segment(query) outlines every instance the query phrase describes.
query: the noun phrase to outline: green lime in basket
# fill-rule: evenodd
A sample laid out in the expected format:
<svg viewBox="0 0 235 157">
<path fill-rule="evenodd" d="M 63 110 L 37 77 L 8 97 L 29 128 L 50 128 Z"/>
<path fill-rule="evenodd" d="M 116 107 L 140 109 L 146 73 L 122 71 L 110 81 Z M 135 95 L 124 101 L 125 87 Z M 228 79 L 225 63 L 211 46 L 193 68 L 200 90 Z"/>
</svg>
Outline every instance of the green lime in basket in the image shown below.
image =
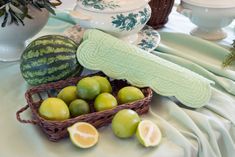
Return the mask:
<svg viewBox="0 0 235 157">
<path fill-rule="evenodd" d="M 72 101 L 69 106 L 69 110 L 72 117 L 74 117 L 89 113 L 90 112 L 90 108 L 88 103 L 84 100 L 80 99 L 75 99 L 77 100 Z"/>
<path fill-rule="evenodd" d="M 115 108 L 118 104 L 116 98 L 112 95 L 109 93 L 103 93 L 99 95 L 98 95 L 95 100 L 94 103 L 94 107 L 96 111 L 102 111 Z"/>
<path fill-rule="evenodd" d="M 48 120 L 65 120 L 69 118 L 70 118 L 70 114 L 69 109 L 66 103 L 62 100 L 58 98 L 46 98 L 42 103 L 39 108 L 39 115 Z"/>
<path fill-rule="evenodd" d="M 111 93 L 112 91 L 112 87 L 110 83 L 106 77 L 98 76 L 95 76 L 91 77 L 98 81 L 99 85 L 100 85 L 101 93 Z"/>
<path fill-rule="evenodd" d="M 126 86 L 128 87 L 125 87 L 119 90 L 117 97 L 119 103 L 122 104 L 133 102 L 144 98 L 144 95 L 141 90 L 135 87 L 131 86 Z"/>
<path fill-rule="evenodd" d="M 78 82 L 77 87 L 77 93 L 79 98 L 87 100 L 91 100 L 95 98 L 98 94 L 99 96 L 101 89 L 100 91 L 100 86 L 98 81 L 91 77 L 87 77 L 82 79 Z"/>
<path fill-rule="evenodd" d="M 68 86 L 64 88 L 59 92 L 60 93 L 56 96 L 61 99 L 68 105 L 74 100 L 77 99 L 77 90 L 76 86 Z"/>
</svg>

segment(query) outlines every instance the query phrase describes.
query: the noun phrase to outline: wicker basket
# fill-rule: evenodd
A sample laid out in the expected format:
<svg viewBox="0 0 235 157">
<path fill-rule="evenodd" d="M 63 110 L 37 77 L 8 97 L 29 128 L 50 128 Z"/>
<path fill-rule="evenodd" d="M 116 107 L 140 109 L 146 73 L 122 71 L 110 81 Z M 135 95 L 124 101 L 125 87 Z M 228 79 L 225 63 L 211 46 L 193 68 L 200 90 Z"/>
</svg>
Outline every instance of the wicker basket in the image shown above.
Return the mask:
<svg viewBox="0 0 235 157">
<path fill-rule="evenodd" d="M 156 29 L 159 28 L 163 27 L 167 22 L 168 21 L 168 17 L 171 11 L 174 4 L 174 0 L 151 0 L 149 3 L 151 7 L 152 11 L 152 14 L 150 19 L 147 24 L 152 27 Z"/>
<path fill-rule="evenodd" d="M 84 77 L 71 78 L 66 80 L 64 80 L 53 83 L 46 84 L 34 87 L 28 90 L 25 95 L 28 105 L 20 109 L 16 114 L 17 119 L 22 123 L 36 124 L 40 126 L 44 133 L 48 136 L 49 140 L 53 141 L 57 141 L 67 136 L 68 136 L 67 128 L 73 124 L 80 121 L 87 122 L 91 124 L 97 128 L 107 125 L 111 122 L 113 117 L 119 110 L 126 109 L 131 109 L 136 111 L 140 115 L 148 112 L 149 106 L 152 96 L 152 90 L 149 88 L 143 88 L 141 89 L 145 96 L 145 98 L 141 100 L 127 104 L 123 104 L 118 106 L 114 109 L 104 111 L 100 112 L 95 112 L 93 106 L 93 102 L 89 102 L 91 110 L 91 113 L 83 115 L 77 117 L 62 121 L 53 121 L 47 120 L 39 116 L 38 109 L 43 100 L 49 97 L 55 97 L 61 89 L 67 86 L 72 85 L 76 85 L 78 81 Z M 118 90 L 123 87 L 128 85 L 126 81 L 120 80 L 114 80 L 110 81 L 113 88 L 113 95 L 116 96 Z M 21 119 L 20 114 L 28 109 L 30 107 L 32 114 L 32 120 L 25 120 Z"/>
</svg>

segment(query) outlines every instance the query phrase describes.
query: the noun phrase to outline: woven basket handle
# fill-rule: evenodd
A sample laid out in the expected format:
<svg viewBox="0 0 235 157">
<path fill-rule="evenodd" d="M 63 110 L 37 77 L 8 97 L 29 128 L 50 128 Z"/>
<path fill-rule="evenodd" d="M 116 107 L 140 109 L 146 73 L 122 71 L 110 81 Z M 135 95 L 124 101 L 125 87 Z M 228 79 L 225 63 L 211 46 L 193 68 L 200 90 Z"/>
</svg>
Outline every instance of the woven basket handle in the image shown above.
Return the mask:
<svg viewBox="0 0 235 157">
<path fill-rule="evenodd" d="M 27 105 L 25 106 L 19 110 L 17 111 L 16 116 L 17 120 L 22 123 L 36 124 L 39 122 L 35 120 L 25 120 L 21 119 L 20 114 L 25 111 L 29 108 L 29 105 Z"/>
</svg>

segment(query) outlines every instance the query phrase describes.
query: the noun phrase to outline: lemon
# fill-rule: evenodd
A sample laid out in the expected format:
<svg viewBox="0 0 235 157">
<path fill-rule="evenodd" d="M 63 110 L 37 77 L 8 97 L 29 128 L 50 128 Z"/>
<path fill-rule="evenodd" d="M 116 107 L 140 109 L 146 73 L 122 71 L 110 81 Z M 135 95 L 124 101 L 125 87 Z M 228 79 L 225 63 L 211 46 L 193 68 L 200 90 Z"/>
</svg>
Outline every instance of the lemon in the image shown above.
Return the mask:
<svg viewBox="0 0 235 157">
<path fill-rule="evenodd" d="M 131 86 L 126 86 L 128 87 L 125 87 L 119 90 L 117 97 L 118 100 L 120 104 L 123 104 L 133 102 L 144 98 L 144 95 L 141 90 L 135 87 Z"/>
<path fill-rule="evenodd" d="M 135 111 L 129 109 L 125 109 L 120 111 L 119 111 L 114 117 L 112 121 L 112 129 L 115 135 L 120 138 L 128 138 L 132 136 L 136 133 L 136 131 L 138 124 L 140 121 L 141 120 L 139 116 Z"/>
<path fill-rule="evenodd" d="M 89 113 L 90 111 L 90 110 L 89 106 L 87 102 L 81 99 L 77 99 L 73 101 L 72 101 L 69 106 L 69 110 L 72 117 L 74 117 Z"/>
<path fill-rule="evenodd" d="M 140 122 L 137 128 L 136 136 L 140 143 L 146 147 L 151 147 L 156 146 L 160 143 L 162 135 L 160 130 L 156 124 L 149 120 L 144 120 Z"/>
<path fill-rule="evenodd" d="M 115 97 L 109 93 L 103 93 L 99 95 L 98 95 L 95 100 L 94 103 L 94 107 L 96 111 L 101 111 L 111 109 L 116 107 L 117 105 L 117 101 Z"/>
<path fill-rule="evenodd" d="M 106 77 L 98 76 L 95 76 L 91 77 L 98 81 L 100 86 L 101 92 L 102 93 L 111 93 L 112 91 L 112 87 L 110 83 Z"/>
<path fill-rule="evenodd" d="M 79 98 L 87 100 L 91 100 L 95 98 L 99 93 L 100 95 L 100 87 L 99 83 L 95 79 L 90 77 L 87 77 L 82 79 L 78 82 L 77 87 L 77 91 Z"/>
<path fill-rule="evenodd" d="M 59 92 L 60 93 L 56 96 L 61 99 L 68 105 L 74 100 L 77 98 L 77 87 L 75 86 L 69 86 L 64 88 Z"/>
<path fill-rule="evenodd" d="M 70 137 L 71 140 L 74 145 L 79 147 L 82 148 L 89 148 L 93 146 L 98 142 L 99 134 L 95 127 L 88 123 L 84 122 L 78 122 L 76 123 L 70 127 L 68 127 L 68 130 Z"/>
<path fill-rule="evenodd" d="M 64 101 L 58 98 L 46 98 L 42 103 L 39 108 L 39 112 L 40 116 L 44 117 L 45 119 L 52 120 L 65 120 L 69 118 L 70 116 L 69 108 L 68 107 Z"/>
</svg>

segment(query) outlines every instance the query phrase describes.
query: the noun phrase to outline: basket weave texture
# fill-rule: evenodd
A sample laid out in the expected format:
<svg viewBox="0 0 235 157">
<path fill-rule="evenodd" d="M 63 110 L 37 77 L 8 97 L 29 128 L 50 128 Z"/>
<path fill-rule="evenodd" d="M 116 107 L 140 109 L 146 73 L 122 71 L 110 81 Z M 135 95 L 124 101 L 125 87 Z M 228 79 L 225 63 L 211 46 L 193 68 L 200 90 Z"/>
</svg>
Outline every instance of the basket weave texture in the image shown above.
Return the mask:
<svg viewBox="0 0 235 157">
<path fill-rule="evenodd" d="M 152 0 L 149 2 L 150 8 L 151 6 L 152 12 L 151 17 L 147 24 L 152 27 L 156 29 L 163 27 L 167 22 L 168 21 L 168 17 L 171 11 L 174 4 L 174 0 Z"/>
<path fill-rule="evenodd" d="M 62 121 L 53 121 L 47 120 L 41 117 L 38 112 L 39 107 L 43 100 L 49 97 L 56 97 L 56 96 L 60 90 L 67 86 L 76 85 L 79 80 L 85 77 L 85 76 L 82 77 L 70 78 L 66 80 L 62 80 L 57 82 L 51 83 L 46 84 L 34 87 L 30 89 L 25 93 L 25 97 L 28 104 L 24 107 L 17 111 L 16 116 L 21 123 L 25 123 L 36 124 L 40 126 L 42 130 L 47 136 L 51 141 L 57 141 L 63 138 L 68 136 L 67 128 L 77 122 L 87 122 L 98 128 L 105 126 L 111 123 L 113 116 L 119 111 L 123 109 L 131 109 L 135 111 L 140 115 L 146 113 L 149 109 L 149 105 L 152 98 L 152 90 L 149 88 L 141 88 L 141 89 L 145 96 L 145 98 L 141 100 L 126 104 L 122 104 L 113 109 L 108 110 L 99 112 L 94 112 L 93 102 L 89 102 L 90 107 L 91 109 L 91 113 L 83 115 L 77 117 Z M 128 85 L 126 81 L 120 80 L 114 80 L 110 82 L 113 88 L 113 95 L 116 96 L 119 89 Z M 32 120 L 23 120 L 20 115 L 23 112 L 28 109 L 30 107 L 32 114 Z"/>
</svg>

